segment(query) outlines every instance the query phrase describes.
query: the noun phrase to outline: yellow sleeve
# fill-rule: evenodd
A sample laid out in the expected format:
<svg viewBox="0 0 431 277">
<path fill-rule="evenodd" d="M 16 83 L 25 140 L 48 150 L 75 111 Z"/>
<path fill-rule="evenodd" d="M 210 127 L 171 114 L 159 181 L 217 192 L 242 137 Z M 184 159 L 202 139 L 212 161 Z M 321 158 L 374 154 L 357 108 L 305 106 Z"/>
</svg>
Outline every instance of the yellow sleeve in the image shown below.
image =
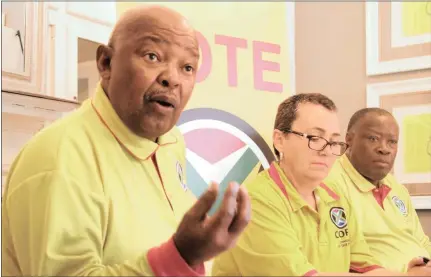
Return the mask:
<svg viewBox="0 0 431 277">
<path fill-rule="evenodd" d="M 108 221 L 108 202 L 104 196 L 89 190 L 77 181 L 60 171 L 51 171 L 41 173 L 13 186 L 14 190 L 8 194 L 4 207 L 7 218 L 2 220 L 6 224 L 15 255 L 14 259 L 19 265 L 22 275 L 27 276 L 152 276 L 204 275 L 203 264 L 196 271 L 190 268 L 177 251 L 172 239 L 155 248 L 143 250 L 142 255 L 134 260 L 125 261 L 121 264 L 104 265 L 102 261 L 105 231 Z M 7 274 L 3 268 L 2 275 Z"/>
<path fill-rule="evenodd" d="M 312 275 L 317 273 L 313 265 L 309 263 L 306 256 L 302 251 L 302 246 L 295 233 L 291 225 L 290 220 L 268 201 L 251 195 L 252 216 L 250 223 L 238 241 L 236 246 L 230 252 L 232 259 L 220 259 L 220 263 L 227 262 L 234 262 L 236 267 L 242 276 L 295 276 Z M 227 264 L 218 264 L 217 259 L 212 270 L 223 271 L 223 267 L 231 267 Z"/>
<path fill-rule="evenodd" d="M 330 172 L 323 182 L 324 184 L 334 190 L 343 195 L 343 198 L 347 199 L 351 202 L 350 191 L 352 184 L 350 184 L 349 180 L 350 180 L 342 168 L 340 164 L 336 164 L 331 168 Z"/>
<path fill-rule="evenodd" d="M 362 229 L 359 225 L 355 214 L 350 207 L 349 226 L 349 230 L 351 241 L 351 251 L 350 272 L 363 273 L 376 269 L 381 268 L 376 259 L 372 256 L 368 245 L 364 237 Z"/>
<path fill-rule="evenodd" d="M 409 193 L 407 189 L 405 187 L 406 199 L 408 199 L 407 204 L 407 209 L 409 218 L 410 217 L 413 224 L 412 225 L 413 233 L 414 235 L 420 243 L 427 251 L 429 255 L 427 258 L 431 258 L 431 242 L 429 238 L 424 232 L 418 216 L 416 211 L 414 207 Z"/>
</svg>

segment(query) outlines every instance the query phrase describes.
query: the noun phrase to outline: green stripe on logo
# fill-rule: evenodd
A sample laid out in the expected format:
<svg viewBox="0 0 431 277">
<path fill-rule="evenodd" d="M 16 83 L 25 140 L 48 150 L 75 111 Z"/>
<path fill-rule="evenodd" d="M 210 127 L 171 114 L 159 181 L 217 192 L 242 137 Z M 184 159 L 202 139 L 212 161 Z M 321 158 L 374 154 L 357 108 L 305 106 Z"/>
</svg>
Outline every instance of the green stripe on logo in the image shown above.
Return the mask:
<svg viewBox="0 0 431 277">
<path fill-rule="evenodd" d="M 249 147 L 246 151 L 235 165 L 229 172 L 221 183 L 219 187 L 219 193 L 216 202 L 211 209 L 209 213 L 210 215 L 214 214 L 220 205 L 224 194 L 227 187 L 230 182 L 234 181 L 240 184 L 244 181 L 259 161 L 257 157 Z"/>
<path fill-rule="evenodd" d="M 208 187 L 208 185 L 201 176 L 191 164 L 188 160 L 186 163 L 187 181 L 187 185 L 191 190 L 193 193 L 197 198 L 201 196 L 205 191 Z"/>
</svg>

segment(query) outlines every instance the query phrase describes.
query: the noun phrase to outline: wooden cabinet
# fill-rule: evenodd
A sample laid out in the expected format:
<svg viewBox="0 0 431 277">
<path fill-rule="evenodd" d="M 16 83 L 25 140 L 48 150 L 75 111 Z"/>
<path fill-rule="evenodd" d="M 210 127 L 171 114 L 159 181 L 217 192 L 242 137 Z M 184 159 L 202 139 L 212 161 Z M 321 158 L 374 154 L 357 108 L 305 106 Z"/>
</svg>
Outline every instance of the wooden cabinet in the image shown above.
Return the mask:
<svg viewBox="0 0 431 277">
<path fill-rule="evenodd" d="M 98 45 L 107 43 L 116 19 L 116 2 L 7 2 L 2 4 L 2 22 L 6 26 L 2 27 L 3 50 L 2 55 L 2 90 L 46 95 L 67 100 L 81 102 L 90 96 L 93 89 L 97 82 L 96 51 Z M 84 82 L 88 82 L 86 93 L 79 93 L 79 88 L 82 88 Z M 16 34 L 19 29 L 22 40 L 23 50 L 22 52 L 19 38 Z M 83 72 L 79 73 L 81 67 Z"/>
<path fill-rule="evenodd" d="M 38 94 L 44 94 L 44 69 L 45 53 L 43 50 L 45 42 L 43 28 L 44 23 L 43 10 L 44 7 L 42 2 L 6 2 L 2 4 L 2 89 L 9 91 L 17 91 Z"/>
<path fill-rule="evenodd" d="M 48 74 L 51 86 L 50 95 L 69 100 L 81 101 L 84 99 L 78 99 L 78 58 L 80 50 L 90 52 L 87 56 L 92 54 L 95 74 L 97 75 L 96 60 L 96 51 L 97 47 L 87 47 L 87 49 L 79 49 L 80 41 L 84 40 L 88 42 L 92 42 L 97 45 L 102 44 L 107 44 L 113 27 L 93 22 L 83 18 L 77 17 L 57 11 L 49 10 L 49 24 L 52 31 L 51 43 L 50 59 L 54 61 L 51 65 Z M 89 86 L 94 86 L 97 84 L 89 84 Z"/>
<path fill-rule="evenodd" d="M 100 25 L 112 26 L 115 24 L 116 18 L 116 2 L 66 2 L 65 9 L 68 14 L 73 16 L 79 18 L 85 19 L 92 22 L 102 24 Z"/>
<path fill-rule="evenodd" d="M 99 44 L 107 44 L 115 21 L 115 2 L 100 3 L 96 2 L 76 2 L 51 5 L 48 8 L 48 23 L 51 35 L 50 38 L 50 55 L 48 59 L 52 61 L 48 68 L 49 95 L 60 98 L 77 101 L 81 102 L 91 95 L 88 91 L 92 91 L 98 80 L 98 74 L 96 64 L 96 49 Z M 84 56 L 91 57 L 84 60 L 91 66 L 85 66 L 85 70 L 92 77 L 82 78 L 79 73 L 81 58 L 80 60 L 81 52 L 85 52 Z M 79 93 L 83 86 L 82 85 L 87 79 L 86 93 Z M 95 9 L 104 11 L 100 13 L 94 13 Z"/>
</svg>

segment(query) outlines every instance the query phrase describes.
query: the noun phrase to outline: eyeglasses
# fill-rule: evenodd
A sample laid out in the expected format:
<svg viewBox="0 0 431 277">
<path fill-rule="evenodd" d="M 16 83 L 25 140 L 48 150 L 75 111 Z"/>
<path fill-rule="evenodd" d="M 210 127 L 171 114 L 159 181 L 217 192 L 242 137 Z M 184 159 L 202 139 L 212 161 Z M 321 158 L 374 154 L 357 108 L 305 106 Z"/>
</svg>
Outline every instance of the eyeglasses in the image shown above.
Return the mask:
<svg viewBox="0 0 431 277">
<path fill-rule="evenodd" d="M 349 145 L 343 142 L 330 142 L 324 138 L 319 136 L 311 135 L 291 130 L 287 130 L 283 131 L 281 129 L 282 132 L 287 133 L 291 133 L 305 138 L 308 139 L 308 147 L 313 150 L 317 151 L 321 151 L 323 150 L 329 145 L 331 149 L 333 155 L 339 156 L 343 155 L 346 151 Z"/>
</svg>

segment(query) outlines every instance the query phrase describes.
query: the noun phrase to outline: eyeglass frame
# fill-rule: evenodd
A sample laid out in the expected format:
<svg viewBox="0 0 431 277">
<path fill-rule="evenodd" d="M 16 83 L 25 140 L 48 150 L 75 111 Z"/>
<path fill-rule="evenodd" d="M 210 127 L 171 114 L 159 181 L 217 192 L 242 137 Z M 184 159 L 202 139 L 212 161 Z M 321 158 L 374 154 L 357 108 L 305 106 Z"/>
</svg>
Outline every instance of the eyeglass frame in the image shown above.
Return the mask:
<svg viewBox="0 0 431 277">
<path fill-rule="evenodd" d="M 305 138 L 308 139 L 308 145 L 309 149 L 316 151 L 323 151 L 329 145 L 331 149 L 331 154 L 335 155 L 336 156 L 341 156 L 346 152 L 349 147 L 349 146 L 347 143 L 343 142 L 330 142 L 326 139 L 320 136 L 315 135 L 311 135 L 304 133 L 296 131 L 290 130 L 278 130 L 284 133 L 291 133 Z M 311 139 L 313 138 L 317 138 L 322 139 L 327 142 L 326 143 L 320 150 L 311 148 L 310 145 Z M 338 155 L 338 154 L 333 153 L 332 149 L 332 145 L 336 145 L 334 144 L 339 144 L 345 145 L 345 149 L 344 152 Z"/>
</svg>

